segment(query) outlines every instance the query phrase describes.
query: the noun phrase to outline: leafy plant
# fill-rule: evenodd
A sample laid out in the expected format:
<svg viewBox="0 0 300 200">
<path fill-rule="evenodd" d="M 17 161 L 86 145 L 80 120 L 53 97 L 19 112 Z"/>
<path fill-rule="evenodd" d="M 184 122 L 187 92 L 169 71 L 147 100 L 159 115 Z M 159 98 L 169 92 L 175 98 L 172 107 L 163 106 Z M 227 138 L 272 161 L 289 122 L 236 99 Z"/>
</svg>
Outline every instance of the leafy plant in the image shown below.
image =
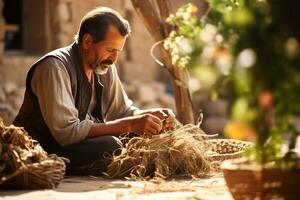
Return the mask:
<svg viewBox="0 0 300 200">
<path fill-rule="evenodd" d="M 300 96 L 300 42 L 299 31 L 292 21 L 300 18 L 299 13 L 293 6 L 299 7 L 299 3 L 293 1 L 267 0 L 207 0 L 209 7 L 206 13 L 198 20 L 196 16 L 197 7 L 192 4 L 187 4 L 181 7 L 176 14 L 170 16 L 167 22 L 177 27 L 165 41 L 164 46 L 172 54 L 172 62 L 180 67 L 188 67 L 193 75 L 201 82 L 202 88 L 211 90 L 214 98 L 221 94 L 231 102 L 231 111 L 232 123 L 237 123 L 248 128 L 257 134 L 257 145 L 252 154 L 255 160 L 261 163 L 278 160 L 283 156 L 281 152 L 283 140 L 281 134 L 288 132 L 293 140 L 298 133 L 294 125 L 293 119 L 300 114 L 299 100 Z"/>
</svg>

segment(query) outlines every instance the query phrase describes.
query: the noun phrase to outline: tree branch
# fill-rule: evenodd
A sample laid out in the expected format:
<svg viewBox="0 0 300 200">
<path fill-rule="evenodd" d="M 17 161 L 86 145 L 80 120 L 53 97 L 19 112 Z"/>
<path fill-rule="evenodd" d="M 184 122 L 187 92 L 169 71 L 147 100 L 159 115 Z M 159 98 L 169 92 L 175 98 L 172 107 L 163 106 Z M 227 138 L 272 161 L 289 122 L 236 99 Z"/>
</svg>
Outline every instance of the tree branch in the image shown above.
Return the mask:
<svg viewBox="0 0 300 200">
<path fill-rule="evenodd" d="M 166 37 L 167 36 L 168 36 L 171 31 L 174 28 L 171 25 L 166 22 L 166 20 L 169 16 L 171 12 L 170 11 L 171 5 L 169 0 L 156 0 L 159 10 L 162 23 L 163 29 Z"/>
<path fill-rule="evenodd" d="M 137 13 L 140 17 L 148 30 L 157 42 L 164 39 L 166 35 L 164 34 L 163 27 L 158 16 L 158 14 L 153 6 L 149 1 L 150 0 L 131 0 L 132 3 Z"/>
</svg>

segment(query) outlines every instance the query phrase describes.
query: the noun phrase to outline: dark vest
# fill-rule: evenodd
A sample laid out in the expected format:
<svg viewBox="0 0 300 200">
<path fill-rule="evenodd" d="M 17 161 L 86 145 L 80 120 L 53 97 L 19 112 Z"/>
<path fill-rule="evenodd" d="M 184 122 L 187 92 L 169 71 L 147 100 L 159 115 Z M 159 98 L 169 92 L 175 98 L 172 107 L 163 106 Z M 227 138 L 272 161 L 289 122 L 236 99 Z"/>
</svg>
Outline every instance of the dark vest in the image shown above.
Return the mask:
<svg viewBox="0 0 300 200">
<path fill-rule="evenodd" d="M 26 88 L 24 100 L 19 112 L 13 123 L 14 125 L 22 127 L 35 139 L 39 142 L 46 151 L 52 152 L 52 149 L 60 146 L 53 137 L 42 116 L 38 100 L 32 91 L 31 85 L 31 81 L 34 71 L 41 61 L 47 57 L 54 57 L 59 59 L 63 63 L 67 70 L 70 77 L 72 90 L 72 94 L 75 100 L 75 106 L 78 111 L 78 116 L 81 121 L 85 119 L 91 99 L 92 93 L 92 86 L 89 82 L 83 70 L 79 54 L 78 46 L 75 44 L 59 49 L 53 51 L 47 54 L 35 63 L 30 69 L 27 75 L 26 82 Z M 96 106 L 91 114 L 99 122 L 103 122 L 101 106 L 103 86 L 100 82 L 100 77 L 94 73 L 95 92 L 96 100 Z"/>
</svg>

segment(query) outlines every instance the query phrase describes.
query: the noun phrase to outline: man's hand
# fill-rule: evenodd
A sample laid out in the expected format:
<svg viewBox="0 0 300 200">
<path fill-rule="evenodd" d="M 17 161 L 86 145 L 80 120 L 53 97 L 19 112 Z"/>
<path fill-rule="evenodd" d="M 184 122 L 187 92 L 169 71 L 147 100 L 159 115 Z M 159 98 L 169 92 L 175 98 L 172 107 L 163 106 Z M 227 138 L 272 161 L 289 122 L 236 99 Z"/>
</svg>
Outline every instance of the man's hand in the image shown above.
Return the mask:
<svg viewBox="0 0 300 200">
<path fill-rule="evenodd" d="M 127 132 L 131 132 L 142 135 L 143 134 L 147 134 L 151 135 L 155 134 L 159 134 L 163 128 L 163 125 L 162 120 L 154 115 L 150 114 L 142 114 L 140 115 L 127 117 L 114 120 L 103 123 L 96 123 L 92 126 L 88 135 L 89 138 L 95 137 L 103 135 L 114 135 L 119 136 L 119 135 Z"/>
<path fill-rule="evenodd" d="M 163 127 L 163 126 L 162 122 L 160 118 L 155 116 L 156 115 L 148 114 L 142 114 L 144 115 L 133 116 L 135 117 L 128 118 L 129 125 L 129 129 L 128 132 L 133 132 L 139 134 L 159 134 Z"/>
<path fill-rule="evenodd" d="M 154 109 L 149 109 L 140 111 L 137 113 L 135 113 L 135 115 L 144 114 L 150 114 L 155 116 L 160 119 L 163 124 L 163 129 L 164 129 L 168 130 L 173 128 L 175 125 L 175 115 L 171 109 L 163 108 L 156 108 Z"/>
<path fill-rule="evenodd" d="M 167 130 L 173 128 L 175 124 L 175 116 L 171 109 L 165 109 L 159 108 L 161 109 L 138 110 L 138 112 L 134 113 L 134 116 L 127 117 L 114 120 L 103 123 L 95 123 L 91 128 L 87 137 L 91 138 L 103 135 L 116 135 L 118 136 L 123 133 L 128 132 L 132 132 L 138 134 L 147 134 L 151 135 L 158 134 L 163 130 Z"/>
</svg>

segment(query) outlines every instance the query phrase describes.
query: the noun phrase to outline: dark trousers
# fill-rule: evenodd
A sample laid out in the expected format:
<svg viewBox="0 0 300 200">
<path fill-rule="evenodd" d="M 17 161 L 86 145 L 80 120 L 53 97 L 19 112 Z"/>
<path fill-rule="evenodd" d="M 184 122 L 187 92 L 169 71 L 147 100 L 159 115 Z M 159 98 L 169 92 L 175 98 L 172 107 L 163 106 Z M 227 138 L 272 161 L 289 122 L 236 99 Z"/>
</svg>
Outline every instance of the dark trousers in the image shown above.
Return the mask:
<svg viewBox="0 0 300 200">
<path fill-rule="evenodd" d="M 54 153 L 60 156 L 68 158 L 70 161 L 67 165 L 66 173 L 70 175 L 101 175 L 101 173 L 105 172 L 106 168 L 110 161 L 112 154 L 119 154 L 121 151 L 121 143 L 119 139 L 113 136 L 101 136 L 96 138 L 86 139 L 77 143 L 64 147 L 58 146 L 60 147 L 49 147 L 44 149 L 49 153 Z"/>
</svg>

